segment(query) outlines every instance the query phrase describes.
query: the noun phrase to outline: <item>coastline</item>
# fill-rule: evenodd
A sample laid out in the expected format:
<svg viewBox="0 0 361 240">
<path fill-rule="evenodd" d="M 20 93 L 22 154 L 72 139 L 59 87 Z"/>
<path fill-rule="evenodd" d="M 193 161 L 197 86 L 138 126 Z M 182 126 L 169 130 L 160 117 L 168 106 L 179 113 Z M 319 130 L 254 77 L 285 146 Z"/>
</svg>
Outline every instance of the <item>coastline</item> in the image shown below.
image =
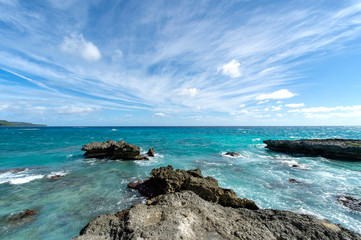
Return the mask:
<svg viewBox="0 0 361 240">
<path fill-rule="evenodd" d="M 46 176 L 54 172 L 68 172 L 66 176 L 54 179 L 43 178 L 16 185 L 7 182 L 0 185 L 3 195 L 1 216 L 27 209 L 36 209 L 37 213 L 32 221 L 18 228 L 0 234 L 4 239 L 18 239 L 22 236 L 28 236 L 32 239 L 42 239 L 37 233 L 47 234 L 48 239 L 59 239 L 59 233 L 67 239 L 76 235 L 85 224 L 101 214 L 120 211 L 145 200 L 136 194 L 126 187 L 129 182 L 147 178 L 151 169 L 171 164 L 180 169 L 188 169 L 201 168 L 205 176 L 211 176 L 217 179 L 221 187 L 234 189 L 238 196 L 254 199 L 261 208 L 271 208 L 315 215 L 327 219 L 358 232 L 359 215 L 344 206 L 337 200 L 337 196 L 348 195 L 360 199 L 359 175 L 361 168 L 359 163 L 348 163 L 316 157 L 302 157 L 267 151 L 261 140 L 270 138 L 287 139 L 299 139 L 314 136 L 330 137 L 334 136 L 354 138 L 360 134 L 359 128 L 316 128 L 287 127 L 283 128 L 231 127 L 219 128 L 58 128 L 47 127 L 29 131 L 18 129 L 1 129 L 0 134 L 6 134 L 1 143 L 1 170 L 17 168 L 30 168 L 26 173 L 11 173 L 11 178 L 41 175 Z M 151 147 L 155 148 L 157 154 L 155 158 L 148 161 L 138 161 L 132 162 L 85 159 L 80 149 L 82 145 L 94 141 L 107 141 L 108 139 L 121 140 L 140 146 L 142 155 Z M 239 157 L 223 156 L 227 152 L 239 152 Z M 60 225 L 64 221 L 73 223 L 70 225 Z M 302 183 L 288 182 L 289 179 L 294 179 Z M 299 163 L 299 168 L 291 167 Z M 30 204 L 28 198 L 34 199 Z M 46 223 L 53 222 L 51 226 Z"/>
</svg>

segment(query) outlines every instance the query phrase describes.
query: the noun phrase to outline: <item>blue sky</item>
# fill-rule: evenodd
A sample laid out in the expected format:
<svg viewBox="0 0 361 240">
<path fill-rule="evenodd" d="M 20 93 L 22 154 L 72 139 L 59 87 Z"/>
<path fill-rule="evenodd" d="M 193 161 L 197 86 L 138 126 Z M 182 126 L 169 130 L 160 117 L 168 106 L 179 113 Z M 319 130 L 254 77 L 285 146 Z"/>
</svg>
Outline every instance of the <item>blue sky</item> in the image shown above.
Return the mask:
<svg viewBox="0 0 361 240">
<path fill-rule="evenodd" d="M 113 125 L 266 125 L 361 125 L 361 3 L 357 1 L 179 1 L 100 1 L 56 0 L 40 1 L 0 0 L 0 119 L 57 125 Z"/>
</svg>

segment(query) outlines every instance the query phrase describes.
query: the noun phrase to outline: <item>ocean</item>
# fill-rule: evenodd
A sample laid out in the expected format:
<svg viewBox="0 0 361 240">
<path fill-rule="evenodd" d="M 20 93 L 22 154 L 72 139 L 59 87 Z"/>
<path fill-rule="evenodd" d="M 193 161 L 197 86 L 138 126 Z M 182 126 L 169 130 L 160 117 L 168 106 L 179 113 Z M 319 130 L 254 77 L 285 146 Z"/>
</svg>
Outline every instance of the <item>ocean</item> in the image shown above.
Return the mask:
<svg viewBox="0 0 361 240">
<path fill-rule="evenodd" d="M 361 127 L 47 127 L 45 128 L 0 128 L 0 239 L 45 239 L 50 240 L 69 239 L 79 234 L 80 229 L 94 218 L 104 213 L 113 213 L 129 207 L 134 204 L 144 202 L 144 198 L 135 191 L 127 188 L 129 182 L 147 178 L 152 169 L 173 164 L 174 168 L 189 169 L 200 168 L 204 176 L 211 176 L 217 179 L 221 187 L 233 189 L 239 196 L 254 200 L 259 207 L 286 210 L 313 215 L 330 220 L 361 234 L 361 213 L 344 207 L 337 199 L 338 196 L 350 196 L 361 200 L 361 162 L 348 162 L 315 157 L 277 153 L 266 149 L 262 141 L 268 139 L 337 138 L 346 138 L 361 139 Z M 106 141 L 110 139 L 117 141 L 123 140 L 139 146 L 144 155 L 151 146 L 156 150 L 156 156 L 148 161 L 119 161 L 86 159 L 81 150 L 82 145 L 95 141 Z M 26 209 L 33 209 L 37 213 L 24 220 L 15 220 L 11 217 Z M 228 151 L 240 152 L 240 157 L 230 157 L 223 154 Z M 24 171 L 9 170 L 26 167 Z M 63 177 L 52 179 L 53 175 L 63 175 Z M 298 183 L 287 181 L 294 178 Z"/>
</svg>

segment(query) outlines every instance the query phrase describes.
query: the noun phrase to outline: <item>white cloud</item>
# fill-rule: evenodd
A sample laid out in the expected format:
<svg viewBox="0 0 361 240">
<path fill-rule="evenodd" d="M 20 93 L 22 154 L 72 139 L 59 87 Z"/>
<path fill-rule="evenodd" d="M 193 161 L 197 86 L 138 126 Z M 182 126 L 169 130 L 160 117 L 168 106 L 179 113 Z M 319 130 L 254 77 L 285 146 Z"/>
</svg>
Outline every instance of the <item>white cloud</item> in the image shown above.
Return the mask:
<svg viewBox="0 0 361 240">
<path fill-rule="evenodd" d="M 333 113 L 320 113 L 322 114 L 316 113 L 306 113 L 305 116 L 306 118 L 313 119 L 322 119 L 337 118 L 335 117 L 342 118 L 346 118 L 361 117 L 361 111 L 353 111 L 355 112 L 351 112 Z"/>
<path fill-rule="evenodd" d="M 272 116 L 269 114 L 265 114 L 267 115 L 255 115 L 255 118 L 268 118 Z"/>
<path fill-rule="evenodd" d="M 261 104 L 269 102 L 269 100 L 263 100 L 265 101 L 260 101 L 256 104 Z"/>
<path fill-rule="evenodd" d="M 113 62 L 118 61 L 122 59 L 124 54 L 123 53 L 121 50 L 117 49 L 118 50 L 115 50 L 112 56 L 112 60 Z"/>
<path fill-rule="evenodd" d="M 182 89 L 179 94 L 181 96 L 191 97 L 192 98 L 196 96 L 199 92 L 200 91 L 196 88 L 190 88 L 186 89 Z"/>
<path fill-rule="evenodd" d="M 280 118 L 285 116 L 287 114 L 276 114 L 277 117 L 281 117 Z"/>
<path fill-rule="evenodd" d="M 244 109 L 239 111 L 241 112 L 240 113 L 244 114 L 248 114 L 250 112 L 248 110 Z"/>
<path fill-rule="evenodd" d="M 269 94 L 262 94 L 256 97 L 256 100 L 275 99 L 283 99 L 290 98 L 297 95 L 298 94 L 295 94 L 286 89 L 282 89 L 280 90 L 279 90 Z"/>
<path fill-rule="evenodd" d="M 324 106 L 316 107 L 307 108 L 299 109 L 289 110 L 289 112 L 295 112 L 312 113 L 325 112 L 344 111 L 360 111 L 361 109 L 361 105 L 355 105 L 353 106 L 346 106 L 328 107 L 322 107 Z"/>
<path fill-rule="evenodd" d="M 271 112 L 272 111 L 280 111 L 282 108 L 281 104 L 280 106 L 272 106 Z"/>
<path fill-rule="evenodd" d="M 97 61 L 102 57 L 100 52 L 98 48 L 91 42 L 85 40 L 82 34 L 71 34 L 70 37 L 66 36 L 65 36 L 62 44 L 61 45 L 61 49 L 66 52 L 70 53 L 74 55 L 79 55 L 84 59 L 88 61 Z"/>
<path fill-rule="evenodd" d="M 163 113 L 156 113 L 152 115 L 155 117 L 163 117 L 167 116 Z"/>
<path fill-rule="evenodd" d="M 75 114 L 75 113 L 79 114 L 83 114 L 92 112 L 96 110 L 96 109 L 88 107 L 69 106 L 61 106 L 59 107 L 49 107 L 48 109 L 52 110 L 57 113 L 62 114 Z"/>
<path fill-rule="evenodd" d="M 241 76 L 241 67 L 240 69 L 241 64 L 236 60 L 234 59 L 228 63 L 223 65 L 217 68 L 218 72 L 221 71 L 223 75 L 228 76 L 232 78 L 236 78 Z"/>
<path fill-rule="evenodd" d="M 304 103 L 292 103 L 290 104 L 285 104 L 286 107 L 293 108 L 304 107 L 305 106 Z"/>
<path fill-rule="evenodd" d="M 247 105 L 243 104 L 238 105 L 239 108 L 243 108 Z"/>
</svg>

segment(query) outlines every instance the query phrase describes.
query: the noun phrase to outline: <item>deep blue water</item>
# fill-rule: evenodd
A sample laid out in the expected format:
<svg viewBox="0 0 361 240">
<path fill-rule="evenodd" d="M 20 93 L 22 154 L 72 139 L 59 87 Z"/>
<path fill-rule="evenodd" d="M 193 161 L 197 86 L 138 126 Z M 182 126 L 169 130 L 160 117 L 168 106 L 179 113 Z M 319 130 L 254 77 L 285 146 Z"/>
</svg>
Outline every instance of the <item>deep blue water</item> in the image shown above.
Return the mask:
<svg viewBox="0 0 361 240">
<path fill-rule="evenodd" d="M 135 127 L 63 128 L 50 127 L 46 128 L 0 128 L 0 239 L 68 239 L 78 234 L 81 228 L 96 216 L 121 210 L 144 200 L 140 195 L 126 187 L 128 182 L 148 177 L 151 169 L 171 164 L 176 168 L 189 169 L 200 168 L 204 176 L 208 175 L 217 179 L 222 187 L 234 189 L 239 196 L 252 199 L 262 208 L 272 208 L 312 214 L 329 220 L 361 233 L 361 213 L 349 209 L 340 204 L 335 198 L 340 195 L 348 195 L 361 200 L 361 163 L 330 160 L 320 157 L 293 156 L 273 152 L 264 148 L 263 140 L 268 139 L 335 138 L 348 138 L 361 139 L 361 127 L 169 127 Z M 109 139 L 125 141 L 140 146 L 144 153 L 153 146 L 158 155 L 149 161 L 113 161 L 85 159 L 81 150 L 82 145 L 94 141 L 105 141 Z M 25 209 L 35 209 L 38 213 L 28 221 L 18 223 L 9 221 L 9 215 Z M 238 151 L 242 156 L 235 158 L 223 156 L 226 151 Z M 28 170 L 16 173 L 7 171 L 16 168 L 28 168 Z M 289 183 L 290 177 L 299 180 L 301 184 Z M 49 176 L 63 174 L 62 178 L 50 179 Z M 293 164 L 300 164 L 299 168 L 292 167 Z"/>
</svg>

